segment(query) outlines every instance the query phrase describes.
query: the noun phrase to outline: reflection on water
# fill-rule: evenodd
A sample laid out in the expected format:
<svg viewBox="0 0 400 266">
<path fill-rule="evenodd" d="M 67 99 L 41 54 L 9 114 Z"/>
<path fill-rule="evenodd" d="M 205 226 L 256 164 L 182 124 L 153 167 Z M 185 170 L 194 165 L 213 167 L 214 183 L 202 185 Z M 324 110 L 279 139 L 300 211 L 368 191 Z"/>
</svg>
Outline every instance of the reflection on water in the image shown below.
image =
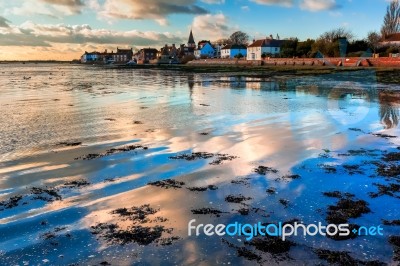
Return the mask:
<svg viewBox="0 0 400 266">
<path fill-rule="evenodd" d="M 274 76 L 270 74 L 244 73 L 212 73 L 196 74 L 183 72 L 135 69 L 121 70 L 82 66 L 52 65 L 1 65 L 0 78 L 0 224 L 0 257 L 5 264 L 44 263 L 66 265 L 70 263 L 95 264 L 106 261 L 119 265 L 139 263 L 195 264 L 214 265 L 220 262 L 243 265 L 252 262 L 216 237 L 187 237 L 187 222 L 194 218 L 203 223 L 256 222 L 274 222 L 298 219 L 306 223 L 325 222 L 328 205 L 335 204 L 336 200 L 322 196 L 322 192 L 335 191 L 352 192 L 357 199 L 367 200 L 372 211 L 349 222 L 360 224 L 374 225 L 400 216 L 396 191 L 374 198 L 369 195 L 377 191 L 376 183 L 387 184 L 391 182 L 377 174 L 377 162 L 385 150 L 394 150 L 398 144 L 399 97 L 371 79 L 371 73 L 346 73 L 318 76 Z M 339 241 L 326 238 L 292 238 L 297 244 L 282 259 L 287 265 L 306 260 L 310 264 L 322 263 L 314 249 L 348 251 L 357 261 L 377 260 L 392 262 L 392 247 L 387 240 L 388 235 L 399 235 L 398 226 L 385 226 L 385 237 Z M 157 224 L 174 230 L 162 236 L 167 238 L 173 236 L 179 239 L 166 246 L 156 242 L 143 246 L 133 243 L 113 245 L 99 235 L 92 234 L 91 227 L 103 223 L 115 224 L 126 229 L 134 222 L 112 213 L 115 209 L 137 207 L 148 204 L 158 212 L 141 225 L 151 226 Z M 194 215 L 192 211 L 199 208 L 220 209 L 221 215 Z M 189 156 L 193 152 L 206 152 L 211 158 L 193 158 L 189 160 L 174 160 L 170 157 Z M 250 200 L 239 204 L 226 202 L 225 198 L 231 194 L 247 196 Z M 178 186 L 166 187 L 146 184 L 168 179 L 179 180 Z M 253 249 L 265 263 L 278 264 L 280 259 Z M 262 176 L 253 170 L 260 165 L 276 169 Z M 224 239 L 234 244 L 249 249 L 242 239 Z M 232 158 L 213 163 L 224 155 Z M 286 177 L 294 175 L 302 177 L 291 180 Z M 158 220 L 147 224 L 158 215 Z"/>
</svg>

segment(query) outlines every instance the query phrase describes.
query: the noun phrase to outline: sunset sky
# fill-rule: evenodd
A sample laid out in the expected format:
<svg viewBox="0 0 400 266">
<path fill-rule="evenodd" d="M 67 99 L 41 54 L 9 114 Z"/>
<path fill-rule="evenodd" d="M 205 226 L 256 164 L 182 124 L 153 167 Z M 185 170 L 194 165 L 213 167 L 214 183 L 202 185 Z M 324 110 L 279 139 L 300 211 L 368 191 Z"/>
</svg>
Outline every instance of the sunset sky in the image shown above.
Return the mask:
<svg viewBox="0 0 400 266">
<path fill-rule="evenodd" d="M 279 34 L 281 38 L 297 37 L 301 40 L 318 37 L 322 32 L 339 27 L 345 27 L 353 31 L 357 38 L 364 38 L 369 31 L 380 29 L 388 1 L 384 0 L 199 0 L 65 0 L 0 0 L 0 60 L 17 60 L 40 59 L 70 60 L 79 57 L 84 51 L 88 51 L 132 47 L 136 49 L 149 46 L 159 48 L 166 43 L 186 43 L 191 27 L 196 41 L 203 39 L 212 40 L 227 37 L 236 30 L 245 31 L 252 38 L 262 38 L 266 36 Z"/>
</svg>

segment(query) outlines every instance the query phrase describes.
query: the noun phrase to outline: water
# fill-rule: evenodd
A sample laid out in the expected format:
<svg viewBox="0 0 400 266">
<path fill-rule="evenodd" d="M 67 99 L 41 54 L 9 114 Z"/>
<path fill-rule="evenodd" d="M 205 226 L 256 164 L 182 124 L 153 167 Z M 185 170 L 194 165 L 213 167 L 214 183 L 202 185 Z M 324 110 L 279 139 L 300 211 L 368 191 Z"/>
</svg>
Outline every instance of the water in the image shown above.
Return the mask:
<svg viewBox="0 0 400 266">
<path fill-rule="evenodd" d="M 394 264 L 393 249 L 387 237 L 400 234 L 398 226 L 384 226 L 384 236 L 362 236 L 341 242 L 323 237 L 293 237 L 294 246 L 277 257 L 244 244 L 245 238 L 215 237 L 188 237 L 187 224 L 192 218 L 204 223 L 255 222 L 288 221 L 295 218 L 307 223 L 326 222 L 328 205 L 335 205 L 338 199 L 326 197 L 321 193 L 336 190 L 355 194 L 354 199 L 367 201 L 372 212 L 350 219 L 351 223 L 368 226 L 381 224 L 383 220 L 399 219 L 399 191 L 372 198 L 370 194 L 378 191 L 377 183 L 385 185 L 399 183 L 398 177 L 385 178 L 376 174 L 377 164 L 386 151 L 397 151 L 399 131 L 398 123 L 400 100 L 396 85 L 378 84 L 373 71 L 329 74 L 322 76 L 273 76 L 254 73 L 196 73 L 150 69 L 119 70 L 77 65 L 0 65 L 0 199 L 3 203 L 0 212 L 0 250 L 2 265 L 35 264 L 66 265 L 71 263 L 96 264 L 106 261 L 115 265 L 148 264 L 255 264 L 259 262 L 297 264 L 303 261 L 310 264 L 322 262 L 314 250 L 348 251 L 354 259 L 364 261 L 377 260 Z M 115 223 L 125 229 L 135 223 L 111 213 L 117 208 L 139 206 L 148 204 L 157 211 L 144 225 L 160 225 L 174 230 L 163 233 L 163 238 L 174 236 L 180 237 L 167 246 L 156 241 L 141 246 L 134 242 L 123 245 L 110 243 L 100 235 L 92 234 L 93 227 L 101 223 Z M 206 152 L 214 154 L 213 159 L 175 160 L 169 157 L 193 152 Z M 186 184 L 167 189 L 146 184 L 172 178 Z M 204 207 L 214 208 L 225 212 L 218 216 L 193 214 L 192 210 Z M 245 247 L 261 257 L 259 261 L 239 256 L 236 247 Z M 225 202 L 225 197 L 232 194 L 252 198 L 241 204 Z M 238 157 L 216 165 L 208 164 L 217 158 L 217 154 L 226 154 Z M 253 170 L 261 165 L 277 169 L 277 173 L 257 174 Z M 61 199 L 45 192 L 35 194 L 33 188 L 48 189 L 57 193 Z M 204 187 L 215 185 L 216 190 L 190 191 L 191 187 Z M 77 180 L 85 180 L 89 185 L 75 186 L 64 185 Z M 6 206 L 10 197 L 21 195 L 15 206 Z M 131 151 L 112 150 L 130 145 L 142 145 Z M 297 173 L 301 178 L 290 180 L 280 177 Z M 345 165 L 359 165 L 358 171 L 350 172 Z M 88 154 L 98 155 L 94 160 L 81 160 Z M 266 194 L 267 188 L 275 188 L 276 194 Z M 239 215 L 242 208 L 249 209 L 248 215 Z M 366 149 L 372 151 L 353 153 L 348 151 Z M 327 171 L 328 166 L 334 167 L 335 171 Z M 156 215 L 169 220 L 155 219 Z"/>
</svg>

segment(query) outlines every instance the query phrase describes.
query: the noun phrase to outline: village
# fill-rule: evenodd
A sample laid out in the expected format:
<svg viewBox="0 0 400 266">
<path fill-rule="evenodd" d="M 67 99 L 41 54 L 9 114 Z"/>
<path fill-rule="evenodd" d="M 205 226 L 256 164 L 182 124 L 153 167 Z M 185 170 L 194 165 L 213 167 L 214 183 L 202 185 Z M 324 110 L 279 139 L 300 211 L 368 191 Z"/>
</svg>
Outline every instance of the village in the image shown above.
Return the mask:
<svg viewBox="0 0 400 266">
<path fill-rule="evenodd" d="M 296 38 L 280 39 L 278 33 L 275 38 L 272 34 L 262 39 L 254 39 L 249 43 L 247 34 L 240 31 L 234 32 L 229 38 L 216 41 L 202 40 L 196 43 L 192 29 L 189 35 L 187 44 L 173 45 L 166 44 L 159 49 L 152 47 L 145 48 L 135 51 L 131 48 L 123 49 L 117 47 L 116 51 L 86 52 L 81 56 L 80 62 L 84 64 L 109 65 L 138 65 L 149 64 L 153 65 L 172 64 L 226 64 L 277 65 L 281 64 L 300 65 L 328 64 L 340 66 L 348 65 L 355 66 L 373 66 L 381 64 L 387 65 L 387 61 L 396 66 L 400 64 L 399 59 L 400 33 L 389 34 L 383 38 L 374 33 L 370 33 L 367 39 L 349 41 L 353 35 L 344 29 L 341 28 L 324 33 L 318 40 L 308 40 L 301 42 Z M 315 58 L 327 58 L 316 62 Z M 343 61 L 344 56 L 348 58 Z"/>
</svg>

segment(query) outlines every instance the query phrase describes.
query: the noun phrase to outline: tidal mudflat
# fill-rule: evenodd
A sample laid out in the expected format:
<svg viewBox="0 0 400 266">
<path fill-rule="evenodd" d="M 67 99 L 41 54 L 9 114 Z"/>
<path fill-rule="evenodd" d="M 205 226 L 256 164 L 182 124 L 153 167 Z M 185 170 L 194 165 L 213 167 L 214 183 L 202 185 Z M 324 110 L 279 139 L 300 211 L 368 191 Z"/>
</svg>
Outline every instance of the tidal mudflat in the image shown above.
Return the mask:
<svg viewBox="0 0 400 266">
<path fill-rule="evenodd" d="M 329 264 L 350 265 L 396 265 L 400 260 L 400 138 L 399 125 L 400 87 L 395 83 L 382 83 L 382 73 L 376 74 L 373 69 L 315 75 L 299 75 L 236 71 L 219 73 L 150 69 L 110 69 L 87 66 L 33 64 L 19 65 L 0 65 L 0 262 L 5 265 L 130 265 L 134 264 L 267 265 Z M 347 223 L 353 228 L 382 225 L 384 235 L 366 236 L 293 236 L 284 241 L 277 237 L 256 237 L 248 241 L 244 236 L 188 236 L 188 222 L 193 219 L 202 224 L 258 223 Z"/>
</svg>

